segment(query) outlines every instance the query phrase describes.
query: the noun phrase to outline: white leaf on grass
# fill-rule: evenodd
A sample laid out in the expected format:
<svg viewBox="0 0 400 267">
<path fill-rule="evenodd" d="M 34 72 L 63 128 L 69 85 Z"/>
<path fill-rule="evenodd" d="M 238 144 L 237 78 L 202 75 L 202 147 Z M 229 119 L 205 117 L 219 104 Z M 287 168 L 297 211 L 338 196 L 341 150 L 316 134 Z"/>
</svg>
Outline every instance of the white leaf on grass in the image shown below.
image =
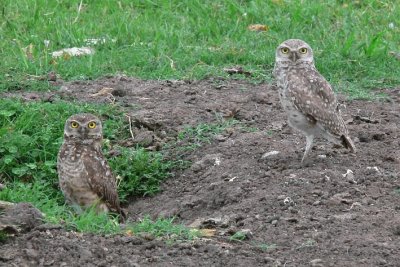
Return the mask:
<svg viewBox="0 0 400 267">
<path fill-rule="evenodd" d="M 60 50 L 52 52 L 52 56 L 53 58 L 57 58 L 62 56 L 66 54 L 72 57 L 72 56 L 76 56 L 91 55 L 95 53 L 95 51 L 93 48 L 89 47 L 74 47 L 72 48 L 67 48 Z"/>
</svg>

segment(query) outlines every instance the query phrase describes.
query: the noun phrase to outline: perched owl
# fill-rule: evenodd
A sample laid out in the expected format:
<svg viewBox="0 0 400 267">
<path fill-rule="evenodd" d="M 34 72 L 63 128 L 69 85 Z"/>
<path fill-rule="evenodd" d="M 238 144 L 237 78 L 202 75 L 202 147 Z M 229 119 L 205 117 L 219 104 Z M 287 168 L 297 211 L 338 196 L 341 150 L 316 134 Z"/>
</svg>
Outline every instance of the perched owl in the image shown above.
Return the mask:
<svg viewBox="0 0 400 267">
<path fill-rule="evenodd" d="M 101 145 L 102 143 L 102 125 L 100 120 L 95 115 L 82 113 L 74 115 L 67 119 L 64 129 L 64 141 L 59 151 L 57 165 L 59 180 L 59 184 L 67 202 L 71 205 L 79 212 L 94 205 L 98 212 L 107 212 L 112 211 L 121 215 L 122 220 L 126 218 L 125 214 L 121 208 L 117 191 L 116 180 L 107 162 L 102 153 Z"/>
<path fill-rule="evenodd" d="M 289 125 L 303 133 L 306 137 L 306 146 L 302 161 L 303 163 L 311 149 L 314 137 L 321 136 L 325 137 L 329 141 L 341 145 L 349 149 L 354 153 L 356 149 L 352 140 L 350 139 L 348 131 L 340 112 L 336 97 L 330 85 L 320 73 L 315 68 L 312 49 L 308 44 L 301 40 L 297 39 L 289 39 L 280 44 L 276 50 L 276 59 L 273 74 L 276 79 L 281 103 L 288 116 L 288 121 Z"/>
</svg>

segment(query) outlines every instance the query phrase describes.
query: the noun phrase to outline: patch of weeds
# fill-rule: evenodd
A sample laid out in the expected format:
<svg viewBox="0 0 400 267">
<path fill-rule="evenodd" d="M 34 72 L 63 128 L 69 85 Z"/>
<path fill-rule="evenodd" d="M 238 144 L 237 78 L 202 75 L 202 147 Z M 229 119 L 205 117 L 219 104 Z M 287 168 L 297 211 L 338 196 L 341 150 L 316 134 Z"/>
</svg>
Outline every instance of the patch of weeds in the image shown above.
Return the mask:
<svg viewBox="0 0 400 267">
<path fill-rule="evenodd" d="M 238 121 L 233 119 L 225 120 L 221 119 L 220 122 L 214 123 L 201 123 L 194 127 L 187 126 L 183 130 L 178 133 L 177 142 L 169 146 L 174 146 L 184 143 L 184 146 L 179 146 L 179 150 L 187 151 L 191 151 L 201 147 L 203 143 L 210 144 L 212 139 L 214 135 L 220 134 L 228 128 L 234 126 L 239 123 Z"/>
<path fill-rule="evenodd" d="M 1 230 L 0 233 L 0 243 L 5 243 L 3 242 L 7 241 L 8 237 L 7 233 L 5 231 Z"/>
<path fill-rule="evenodd" d="M 274 130 L 267 130 L 263 132 L 266 134 L 264 135 L 271 136 L 274 134 Z"/>
<path fill-rule="evenodd" d="M 253 133 L 258 131 L 260 130 L 256 127 L 253 127 L 247 126 L 243 124 L 240 124 L 239 128 L 243 131 L 246 132 Z"/>
<path fill-rule="evenodd" d="M 185 150 L 193 150 L 199 147 L 204 143 L 211 143 L 212 137 L 223 132 L 226 129 L 235 125 L 239 122 L 231 119 L 229 120 L 221 120 L 221 122 L 208 124 L 203 122 L 195 127 L 185 127 L 183 131 L 179 132 L 177 137 L 178 141 L 186 141 L 189 145 L 182 148 Z"/>
<path fill-rule="evenodd" d="M 54 190 L 51 185 L 36 181 L 32 183 L 24 183 L 16 181 L 10 184 L 0 192 L 0 199 L 11 202 L 29 202 L 35 205 L 39 210 L 45 214 L 45 220 L 50 223 L 60 224 L 66 227 L 66 229 L 81 232 L 87 232 L 99 234 L 115 234 L 122 233 L 117 217 L 112 215 L 108 215 L 104 213 L 97 214 L 93 208 L 85 210 L 80 214 L 76 214 L 72 208 L 64 204 L 64 198 L 59 190 Z M 139 222 L 128 225 L 127 228 L 132 230 L 135 233 L 148 233 L 156 237 L 161 237 L 170 240 L 176 240 L 180 239 L 191 240 L 198 236 L 196 232 L 194 232 L 182 225 L 175 224 L 173 219 L 159 219 L 153 221 L 147 217 Z"/>
<path fill-rule="evenodd" d="M 12 79 L 4 79 L 3 81 L 0 77 L 0 92 L 5 91 L 49 91 L 54 90 L 57 88 L 56 87 L 52 85 L 47 81 L 43 81 L 28 79 L 25 77 L 17 77 L 19 78 L 12 77 Z"/>
<path fill-rule="evenodd" d="M 198 231 L 193 231 L 183 225 L 174 223 L 174 218 L 159 218 L 155 221 L 152 221 L 149 217 L 145 217 L 137 223 L 131 226 L 127 227 L 130 230 L 135 234 L 143 233 L 147 233 L 157 238 L 158 237 L 171 241 L 184 240 L 192 240 L 199 236 Z"/>
<path fill-rule="evenodd" d="M 99 234 L 112 234 L 119 233 L 121 230 L 117 217 L 113 217 L 105 213 L 97 213 L 94 208 L 90 208 L 80 213 L 82 214 L 77 214 L 71 211 L 65 214 L 64 213 L 65 218 L 62 222 L 66 227 L 67 229 L 71 229 L 80 232 L 87 232 Z"/>
<path fill-rule="evenodd" d="M 231 236 L 229 238 L 230 241 L 244 241 L 247 237 L 246 233 L 241 231 L 237 231 L 239 232 L 236 232 Z"/>
<path fill-rule="evenodd" d="M 57 154 L 63 138 L 63 130 L 65 121 L 70 115 L 83 112 L 90 112 L 104 119 L 104 137 L 109 146 L 105 150 L 111 147 L 114 140 L 118 140 L 129 137 L 129 133 L 122 113 L 114 107 L 94 105 L 86 105 L 61 102 L 54 103 L 22 102 L 17 100 L 3 99 L 0 102 L 0 181 L 7 185 L 0 193 L 0 199 L 12 202 L 29 202 L 46 214 L 46 221 L 53 223 L 61 223 L 69 228 L 79 231 L 100 233 L 110 233 L 118 231 L 119 227 L 114 218 L 109 219 L 107 215 L 97 215 L 91 210 L 75 216 L 70 207 L 66 206 L 64 198 L 58 187 L 58 177 L 56 169 Z M 115 175 L 120 178 L 119 189 L 122 201 L 131 195 L 152 195 L 159 191 L 159 186 L 162 180 L 169 176 L 169 171 L 174 165 L 179 166 L 179 162 L 173 162 L 165 160 L 160 152 L 149 152 L 141 148 L 118 148 L 121 154 L 109 160 Z"/>
<path fill-rule="evenodd" d="M 64 198 L 61 192 L 54 187 L 54 184 L 41 180 L 35 180 L 28 183 L 21 182 L 17 180 L 7 184 L 7 187 L 0 191 L 0 200 L 8 201 L 13 203 L 24 202 L 28 202 L 32 203 L 35 207 L 42 211 L 46 216 L 46 221 L 53 223 L 58 223 L 64 219 L 62 215 L 68 213 L 68 208 L 64 204 Z"/>
<path fill-rule="evenodd" d="M 349 81 L 360 89 L 364 83 L 371 87 L 384 87 L 399 85 L 399 60 L 388 55 L 388 51 L 397 51 L 400 38 L 398 32 L 398 7 L 390 1 L 328 1 L 231 1 L 227 0 L 201 1 L 109 1 L 105 3 L 87 2 L 85 12 L 76 13 L 79 4 L 66 1 L 38 1 L 33 4 L 27 1 L 6 1 L 2 7 L 0 30 L 4 41 L 0 43 L 2 54 L 2 63 L 0 71 L 7 78 L 0 77 L 0 89 L 12 90 L 27 80 L 25 73 L 34 76 L 44 76 L 52 70 L 66 80 L 94 78 L 108 74 L 123 73 L 147 79 L 199 79 L 210 76 L 227 76 L 222 68 L 239 65 L 253 74 L 251 78 L 234 74 L 234 79 L 262 80 L 270 82 L 274 59 L 274 50 L 280 42 L 294 36 L 306 40 L 314 49 L 318 68 L 330 81 L 333 75 L 337 75 L 338 80 Z M 51 52 L 65 48 L 87 46 L 87 39 L 98 38 L 98 44 L 92 45 L 96 50 L 95 55 L 80 57 L 62 57 L 52 60 Z M 256 22 L 266 24 L 270 30 L 263 32 L 248 31 L 248 26 Z M 384 83 L 376 83 L 380 79 L 384 79 Z M 186 27 L 181 27 L 183 20 Z"/>
<path fill-rule="evenodd" d="M 170 176 L 170 171 L 175 165 L 173 161 L 168 161 L 164 159 L 162 154 L 158 152 L 149 152 L 142 148 L 138 148 L 134 149 L 130 148 L 120 148 L 119 150 L 121 154 L 117 157 L 109 159 L 110 165 L 114 171 L 115 174 L 118 174 L 118 189 L 120 198 L 123 202 L 128 196 L 137 195 L 153 195 L 159 191 L 161 182 L 169 176 Z"/>
<path fill-rule="evenodd" d="M 56 168 L 57 154 L 63 138 L 63 131 L 65 120 L 72 114 L 83 112 L 89 112 L 108 119 L 104 120 L 104 140 L 110 143 L 127 137 L 129 132 L 121 112 L 112 107 L 107 106 L 77 105 L 63 102 L 55 103 L 26 103 L 14 100 L 0 100 L 0 179 L 7 181 L 21 180 L 25 182 L 42 180 L 52 185 L 58 184 L 58 178 Z M 120 148 L 121 155 L 109 160 L 115 175 L 121 176 L 120 187 L 121 198 L 124 199 L 129 195 L 139 194 L 144 195 L 151 195 L 159 191 L 159 183 L 168 176 L 173 163 L 163 159 L 162 153 L 154 152 L 149 152 L 141 148 Z"/>
<path fill-rule="evenodd" d="M 3 99 L 0 102 L 0 179 L 9 181 L 14 180 L 29 181 L 33 179 L 41 179 L 53 182 L 57 182 L 56 163 L 56 157 L 63 138 L 63 131 L 65 120 L 72 114 L 83 112 L 89 112 L 100 115 L 102 114 L 117 113 L 112 111 L 110 107 L 103 107 L 91 105 L 75 105 L 64 102 L 52 103 L 30 102 L 26 103 L 17 100 Z"/>
</svg>

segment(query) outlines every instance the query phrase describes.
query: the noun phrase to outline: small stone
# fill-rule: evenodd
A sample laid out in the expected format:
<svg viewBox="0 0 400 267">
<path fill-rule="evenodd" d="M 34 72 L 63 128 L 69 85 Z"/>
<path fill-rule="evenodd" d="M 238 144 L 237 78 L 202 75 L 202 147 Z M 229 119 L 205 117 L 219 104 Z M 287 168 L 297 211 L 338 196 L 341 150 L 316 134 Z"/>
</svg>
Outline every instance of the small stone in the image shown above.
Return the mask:
<svg viewBox="0 0 400 267">
<path fill-rule="evenodd" d="M 312 194 L 317 196 L 321 196 L 323 193 L 321 190 L 317 189 L 315 190 L 314 190 L 311 192 Z"/>
<path fill-rule="evenodd" d="M 320 203 L 322 202 L 318 200 L 312 203 L 314 204 L 311 205 L 316 206 L 322 204 Z"/>
<path fill-rule="evenodd" d="M 86 260 L 90 260 L 92 258 L 93 254 L 87 249 L 81 247 L 79 251 L 80 251 L 80 258 Z"/>
<path fill-rule="evenodd" d="M 281 152 L 277 151 L 269 151 L 271 152 L 264 153 L 261 158 L 261 159 L 265 159 L 279 154 Z"/>
<path fill-rule="evenodd" d="M 246 239 L 248 239 L 252 238 L 253 234 L 250 229 L 244 229 L 240 231 L 244 234 L 245 234 Z"/>
<path fill-rule="evenodd" d="M 37 250 L 33 249 L 25 249 L 24 251 L 28 257 L 33 258 L 37 258 L 39 254 Z"/>
<path fill-rule="evenodd" d="M 117 88 L 117 89 L 112 90 L 111 94 L 114 96 L 120 97 L 124 97 L 127 93 L 125 90 L 121 88 Z"/>
<path fill-rule="evenodd" d="M 352 170 L 348 169 L 346 173 L 341 175 L 345 178 L 346 178 L 347 181 L 353 184 L 355 184 L 358 182 L 355 179 L 355 178 L 354 174 Z"/>
<path fill-rule="evenodd" d="M 150 131 L 147 131 L 143 130 L 141 131 L 135 135 L 134 143 L 135 141 L 135 143 L 140 145 L 144 147 L 147 147 L 153 144 L 154 140 L 154 133 Z"/>
<path fill-rule="evenodd" d="M 287 218 L 286 221 L 293 223 L 297 223 L 299 220 L 297 218 L 293 217 L 289 218 Z"/>
<path fill-rule="evenodd" d="M 219 134 L 217 135 L 216 136 L 215 134 L 214 139 L 220 142 L 222 142 L 226 141 L 227 137 L 223 135 Z"/>
<path fill-rule="evenodd" d="M 368 170 L 368 173 L 372 174 L 376 173 L 377 174 L 381 174 L 381 172 L 377 166 L 372 167 L 368 166 L 366 169 Z"/>
<path fill-rule="evenodd" d="M 333 219 L 334 218 L 341 221 L 349 220 L 353 220 L 357 218 L 358 216 L 356 214 L 348 213 L 344 213 L 346 214 L 341 214 L 333 215 Z"/>
<path fill-rule="evenodd" d="M 152 234 L 144 232 L 143 233 L 139 233 L 139 236 L 144 239 L 150 241 L 154 240 L 155 238 Z"/>
<path fill-rule="evenodd" d="M 18 251 L 14 249 L 10 248 L 10 249 L 5 248 L 7 249 L 2 248 L 0 251 L 0 260 L 5 261 L 6 261 L 14 259 L 17 255 Z"/>
<path fill-rule="evenodd" d="M 284 195 L 280 195 L 276 198 L 279 200 L 283 200 L 287 197 Z"/>
<path fill-rule="evenodd" d="M 397 225 L 393 226 L 393 234 L 397 236 L 400 236 L 400 225 Z"/>
<path fill-rule="evenodd" d="M 270 223 L 274 226 L 276 226 L 278 222 L 278 220 L 274 220 Z"/>
<path fill-rule="evenodd" d="M 263 261 L 264 259 L 264 263 L 271 263 L 275 261 L 275 259 L 271 257 L 264 257 Z"/>
<path fill-rule="evenodd" d="M 314 267 L 322 267 L 324 266 L 323 261 L 322 259 L 314 259 L 310 261 L 310 265 Z"/>
<path fill-rule="evenodd" d="M 203 224 L 201 223 L 205 220 L 201 218 L 198 218 L 196 219 L 191 223 L 188 225 L 188 227 L 193 228 L 198 228 Z"/>
<path fill-rule="evenodd" d="M 274 215 L 276 216 L 269 216 L 266 218 L 266 222 L 268 223 L 272 223 L 272 221 L 279 220 L 280 216 Z"/>
</svg>

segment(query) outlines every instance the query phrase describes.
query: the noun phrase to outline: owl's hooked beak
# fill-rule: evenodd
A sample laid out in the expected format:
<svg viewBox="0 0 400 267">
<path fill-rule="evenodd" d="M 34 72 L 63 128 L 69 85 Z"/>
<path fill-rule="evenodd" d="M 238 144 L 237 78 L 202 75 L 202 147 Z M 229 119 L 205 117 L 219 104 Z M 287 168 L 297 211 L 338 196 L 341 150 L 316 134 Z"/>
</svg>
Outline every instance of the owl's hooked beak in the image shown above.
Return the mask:
<svg viewBox="0 0 400 267">
<path fill-rule="evenodd" d="M 298 52 L 292 52 L 289 54 L 289 58 L 292 62 L 296 62 L 299 57 L 297 53 Z"/>
<path fill-rule="evenodd" d="M 79 127 L 78 132 L 82 135 L 87 135 L 87 131 L 88 132 L 86 128 L 84 127 Z"/>
</svg>

